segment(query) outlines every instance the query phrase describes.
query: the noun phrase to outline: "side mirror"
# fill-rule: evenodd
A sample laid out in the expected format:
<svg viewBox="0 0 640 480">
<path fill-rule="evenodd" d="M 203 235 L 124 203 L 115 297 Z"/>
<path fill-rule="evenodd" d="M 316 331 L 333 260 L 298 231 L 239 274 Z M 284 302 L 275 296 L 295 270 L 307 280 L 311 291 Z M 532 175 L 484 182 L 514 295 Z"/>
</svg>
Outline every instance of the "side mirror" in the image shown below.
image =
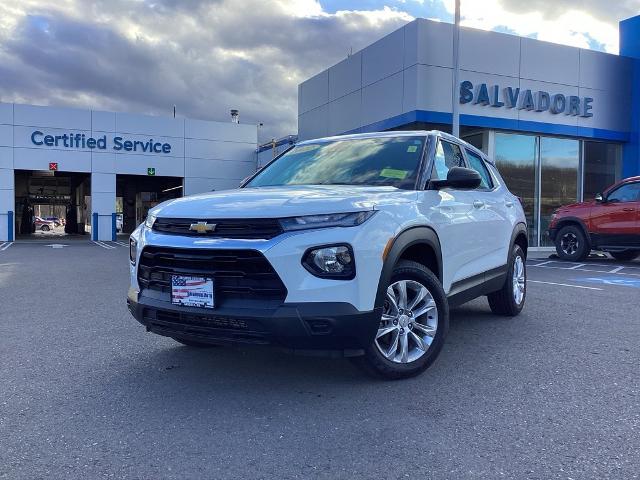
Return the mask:
<svg viewBox="0 0 640 480">
<path fill-rule="evenodd" d="M 431 186 L 436 189 L 440 189 L 446 187 L 461 189 L 474 189 L 480 186 L 481 182 L 481 178 L 478 172 L 472 169 L 461 167 L 453 167 L 448 171 L 446 180 L 435 180 L 431 181 Z"/>
<path fill-rule="evenodd" d="M 599 203 L 605 202 L 602 194 L 601 193 L 597 193 L 595 196 L 595 201 Z"/>
</svg>

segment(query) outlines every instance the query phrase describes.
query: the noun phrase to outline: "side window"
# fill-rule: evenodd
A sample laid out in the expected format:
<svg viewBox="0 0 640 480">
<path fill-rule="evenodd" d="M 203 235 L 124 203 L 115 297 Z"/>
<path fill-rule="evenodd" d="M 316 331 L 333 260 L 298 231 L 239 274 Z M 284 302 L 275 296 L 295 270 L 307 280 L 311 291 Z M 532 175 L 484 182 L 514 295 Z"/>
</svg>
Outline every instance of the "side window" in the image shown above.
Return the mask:
<svg viewBox="0 0 640 480">
<path fill-rule="evenodd" d="M 640 183 L 630 183 L 632 184 L 627 184 L 620 187 L 615 190 L 607 196 L 607 201 L 610 202 L 623 203 L 640 201 Z"/>
<path fill-rule="evenodd" d="M 484 189 L 488 189 L 488 190 L 493 188 L 493 183 L 489 172 L 482 158 L 472 151 L 466 150 L 467 158 L 470 168 L 478 172 L 481 178 L 481 185 L 477 188 Z"/>
<path fill-rule="evenodd" d="M 435 154 L 433 169 L 431 176 L 431 180 L 446 180 L 449 169 L 456 166 L 465 167 L 464 162 L 460 148 L 456 145 L 439 139 Z"/>
</svg>

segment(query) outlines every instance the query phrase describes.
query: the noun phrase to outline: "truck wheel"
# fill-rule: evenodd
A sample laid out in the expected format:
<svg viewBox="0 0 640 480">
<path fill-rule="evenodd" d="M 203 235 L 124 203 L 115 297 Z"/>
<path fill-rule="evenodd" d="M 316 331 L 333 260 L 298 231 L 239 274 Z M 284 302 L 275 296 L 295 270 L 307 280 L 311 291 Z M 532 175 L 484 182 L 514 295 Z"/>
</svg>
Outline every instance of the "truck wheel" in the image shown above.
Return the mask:
<svg viewBox="0 0 640 480">
<path fill-rule="evenodd" d="M 614 259 L 621 261 L 629 261 L 633 260 L 640 255 L 640 251 L 632 250 L 625 250 L 627 251 L 615 252 L 609 252 Z"/>
<path fill-rule="evenodd" d="M 524 306 L 526 295 L 526 262 L 524 253 L 519 245 L 514 245 L 510 257 L 509 266 L 505 283 L 501 290 L 492 293 L 487 296 L 490 308 L 494 314 L 509 316 L 515 316 L 519 314 Z"/>
<path fill-rule="evenodd" d="M 439 280 L 431 271 L 421 264 L 411 261 L 400 261 L 394 269 L 390 283 L 387 289 L 383 312 L 378 331 L 372 344 L 366 351 L 364 357 L 357 357 L 353 360 L 370 374 L 387 379 L 399 379 L 411 377 L 420 374 L 432 364 L 439 354 L 444 342 L 449 327 L 449 308 L 445 293 Z"/>
<path fill-rule="evenodd" d="M 587 242 L 585 235 L 579 227 L 573 225 L 569 225 L 560 229 L 557 234 L 555 244 L 557 254 L 561 259 L 571 261 L 581 261 L 585 259 L 590 252 L 590 248 Z"/>
<path fill-rule="evenodd" d="M 186 346 L 198 348 L 212 348 L 218 346 L 216 345 L 206 343 L 178 337 L 172 337 L 174 340 Z"/>
</svg>

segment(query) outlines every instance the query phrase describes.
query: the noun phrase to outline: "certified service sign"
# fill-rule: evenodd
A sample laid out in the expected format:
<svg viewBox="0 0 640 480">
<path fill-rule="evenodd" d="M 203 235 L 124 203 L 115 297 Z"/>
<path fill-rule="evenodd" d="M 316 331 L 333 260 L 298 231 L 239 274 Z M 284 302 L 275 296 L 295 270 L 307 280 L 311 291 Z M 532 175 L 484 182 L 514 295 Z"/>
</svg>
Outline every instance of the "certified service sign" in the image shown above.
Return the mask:
<svg viewBox="0 0 640 480">
<path fill-rule="evenodd" d="M 154 141 L 153 137 L 145 141 L 137 140 L 129 140 L 121 136 L 108 137 L 104 135 L 97 137 L 88 137 L 84 134 L 76 133 L 66 133 L 62 135 L 51 135 L 41 131 L 37 130 L 31 133 L 31 142 L 37 146 L 42 146 L 75 149 L 90 149 L 105 150 L 110 149 L 116 151 L 159 154 L 170 154 L 172 147 L 170 143 Z"/>
</svg>

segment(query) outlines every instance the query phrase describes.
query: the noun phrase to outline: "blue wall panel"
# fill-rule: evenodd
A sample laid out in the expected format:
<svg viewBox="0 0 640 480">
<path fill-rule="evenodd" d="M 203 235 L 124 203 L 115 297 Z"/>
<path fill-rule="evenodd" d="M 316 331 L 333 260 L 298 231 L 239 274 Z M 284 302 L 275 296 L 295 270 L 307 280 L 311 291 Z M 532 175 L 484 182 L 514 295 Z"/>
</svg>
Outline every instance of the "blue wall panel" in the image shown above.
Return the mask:
<svg viewBox="0 0 640 480">
<path fill-rule="evenodd" d="M 620 22 L 619 26 L 620 42 L 620 54 L 626 56 L 631 57 L 635 59 L 633 70 L 632 88 L 631 99 L 632 109 L 631 128 L 630 141 L 623 147 L 623 162 L 622 175 L 625 177 L 640 175 L 640 93 L 637 88 L 640 84 L 640 15 Z"/>
</svg>

